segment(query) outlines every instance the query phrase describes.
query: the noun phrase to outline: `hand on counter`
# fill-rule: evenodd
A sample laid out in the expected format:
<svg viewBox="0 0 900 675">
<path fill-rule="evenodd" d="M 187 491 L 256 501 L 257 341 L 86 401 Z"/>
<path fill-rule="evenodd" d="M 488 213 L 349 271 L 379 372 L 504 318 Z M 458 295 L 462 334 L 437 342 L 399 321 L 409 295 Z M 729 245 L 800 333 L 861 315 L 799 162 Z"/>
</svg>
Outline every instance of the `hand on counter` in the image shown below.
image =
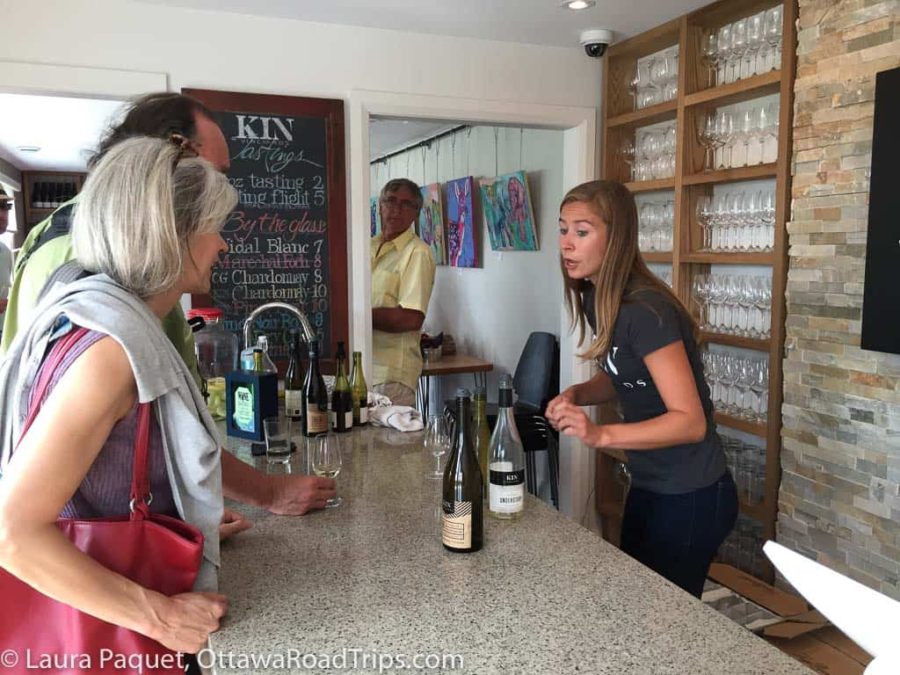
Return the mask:
<svg viewBox="0 0 900 675">
<path fill-rule="evenodd" d="M 273 514 L 282 515 L 303 515 L 311 510 L 325 508 L 326 501 L 336 495 L 335 480 L 323 477 L 300 475 L 274 475 L 269 477 L 271 484 L 271 499 L 264 507 Z"/>
<path fill-rule="evenodd" d="M 223 541 L 236 534 L 252 527 L 253 523 L 241 514 L 226 507 L 224 509 L 222 518 L 219 529 L 220 541 Z"/>
<path fill-rule="evenodd" d="M 219 629 L 219 619 L 227 613 L 228 601 L 224 595 L 209 592 L 197 593 L 191 592 L 168 597 L 154 592 L 149 598 L 153 607 L 150 615 L 156 625 L 150 630 L 142 632 L 173 651 L 195 654 L 206 647 L 209 634 Z"/>
<path fill-rule="evenodd" d="M 269 475 L 250 466 L 227 451 L 221 452 L 223 490 L 225 497 L 253 506 L 263 508 L 276 515 L 303 515 L 311 510 L 324 508 L 326 500 L 334 496 L 336 492 L 334 480 L 321 477 L 298 475 Z"/>
</svg>

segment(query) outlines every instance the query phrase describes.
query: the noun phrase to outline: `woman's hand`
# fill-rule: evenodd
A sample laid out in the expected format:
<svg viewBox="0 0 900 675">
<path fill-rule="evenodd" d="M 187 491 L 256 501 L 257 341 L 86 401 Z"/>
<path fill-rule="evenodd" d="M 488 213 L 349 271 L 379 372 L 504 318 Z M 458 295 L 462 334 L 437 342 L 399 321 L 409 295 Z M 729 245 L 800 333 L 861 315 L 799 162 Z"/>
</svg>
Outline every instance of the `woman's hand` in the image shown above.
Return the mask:
<svg viewBox="0 0 900 675">
<path fill-rule="evenodd" d="M 220 541 L 223 541 L 236 534 L 252 527 L 253 523 L 240 513 L 224 507 L 222 519 L 220 523 L 219 532 Z"/>
<path fill-rule="evenodd" d="M 554 418 L 551 422 L 555 428 L 565 435 L 577 438 L 585 444 L 591 447 L 601 447 L 600 433 L 602 428 L 591 421 L 583 410 L 570 401 L 562 400 L 554 407 Z"/>
<path fill-rule="evenodd" d="M 565 403 L 571 404 L 575 404 L 575 395 L 574 386 L 566 389 L 548 403 L 545 413 L 545 417 L 555 428 L 559 429 L 556 420 L 558 415 L 558 411 L 561 405 Z"/>
<path fill-rule="evenodd" d="M 209 634 L 218 630 L 221 618 L 227 611 L 227 597 L 216 593 L 195 593 L 191 592 L 168 597 L 155 593 L 151 595 L 152 616 L 156 623 L 155 629 L 145 633 L 172 651 L 195 654 L 205 647 Z"/>
</svg>

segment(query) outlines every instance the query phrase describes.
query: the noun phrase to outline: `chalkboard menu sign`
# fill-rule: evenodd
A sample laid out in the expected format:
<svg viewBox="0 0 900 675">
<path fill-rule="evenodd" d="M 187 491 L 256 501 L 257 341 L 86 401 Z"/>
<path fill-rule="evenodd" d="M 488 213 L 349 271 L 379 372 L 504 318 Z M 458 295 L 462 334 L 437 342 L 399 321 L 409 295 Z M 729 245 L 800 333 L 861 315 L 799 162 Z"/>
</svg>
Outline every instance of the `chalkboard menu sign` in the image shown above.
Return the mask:
<svg viewBox="0 0 900 675">
<path fill-rule="evenodd" d="M 255 308 L 272 301 L 284 302 L 304 311 L 318 334 L 323 355 L 331 355 L 338 340 L 347 341 L 348 330 L 346 216 L 343 127 L 343 104 L 340 100 L 316 99 L 185 89 L 181 91 L 199 100 L 211 110 L 228 143 L 231 163 L 228 178 L 241 197 L 222 233 L 230 248 L 212 274 L 211 304 L 223 310 L 225 327 L 241 336 L 245 319 Z M 269 336 L 270 354 L 276 361 L 287 361 L 290 328 L 299 328 L 299 320 L 287 311 L 273 310 L 258 316 L 253 332 Z M 209 304 L 209 298 L 194 298 L 194 305 Z"/>
</svg>

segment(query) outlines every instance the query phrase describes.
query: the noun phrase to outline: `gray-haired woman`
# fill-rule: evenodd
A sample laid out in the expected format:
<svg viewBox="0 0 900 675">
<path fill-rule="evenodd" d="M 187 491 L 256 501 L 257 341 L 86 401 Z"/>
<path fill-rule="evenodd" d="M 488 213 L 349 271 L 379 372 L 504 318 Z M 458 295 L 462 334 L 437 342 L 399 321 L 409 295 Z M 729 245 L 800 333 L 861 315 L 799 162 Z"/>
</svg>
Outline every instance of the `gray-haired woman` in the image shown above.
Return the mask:
<svg viewBox="0 0 900 675">
<path fill-rule="evenodd" d="M 215 593 L 219 548 L 218 525 L 223 511 L 219 447 L 215 428 L 189 371 L 161 329 L 160 321 L 186 293 L 209 292 L 211 270 L 227 247 L 219 232 L 238 197 L 223 175 L 204 159 L 184 156 L 183 149 L 163 139 L 135 138 L 115 145 L 93 169 L 85 185 L 71 234 L 77 261 L 94 275 L 51 289 L 32 315 L 31 325 L 17 336 L 0 368 L 0 419 L 5 420 L 0 438 L 0 566 L 48 596 L 104 620 L 151 637 L 172 650 L 197 653 L 226 611 L 226 598 Z M 194 591 L 168 598 L 115 573 L 79 551 L 54 527 L 58 517 L 86 518 L 127 514 L 137 403 L 153 402 L 149 474 L 154 511 L 182 518 L 204 532 L 204 558 Z M 32 401 L 33 385 L 56 341 L 76 327 L 88 329 L 52 374 L 51 387 L 41 402 Z M 24 412 L 37 403 L 42 406 L 33 424 L 20 441 Z"/>
</svg>

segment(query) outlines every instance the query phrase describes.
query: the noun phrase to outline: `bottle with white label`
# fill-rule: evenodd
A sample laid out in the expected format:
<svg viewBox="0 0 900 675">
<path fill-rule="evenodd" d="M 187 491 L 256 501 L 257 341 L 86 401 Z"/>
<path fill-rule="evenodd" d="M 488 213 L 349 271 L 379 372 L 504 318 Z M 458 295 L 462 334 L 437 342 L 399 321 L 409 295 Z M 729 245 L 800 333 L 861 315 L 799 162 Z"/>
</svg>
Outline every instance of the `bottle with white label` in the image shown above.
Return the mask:
<svg viewBox="0 0 900 675">
<path fill-rule="evenodd" d="M 290 358 L 284 379 L 285 401 L 285 414 L 295 421 L 302 421 L 303 411 L 303 403 L 302 405 L 304 375 L 300 352 L 299 331 L 293 328 L 290 332 Z"/>
<path fill-rule="evenodd" d="M 513 405 L 512 382 L 510 375 L 504 375 L 500 382 L 497 422 L 490 443 L 488 501 L 489 514 L 499 519 L 513 519 L 521 516 L 524 505 L 525 467 L 525 456 L 523 446 L 515 422 Z"/>
<path fill-rule="evenodd" d="M 483 483 L 477 456 L 474 450 L 470 393 L 462 388 L 456 394 L 458 420 L 458 431 L 444 472 L 442 496 L 442 544 L 449 551 L 466 553 L 481 550 L 483 543 Z"/>
</svg>

